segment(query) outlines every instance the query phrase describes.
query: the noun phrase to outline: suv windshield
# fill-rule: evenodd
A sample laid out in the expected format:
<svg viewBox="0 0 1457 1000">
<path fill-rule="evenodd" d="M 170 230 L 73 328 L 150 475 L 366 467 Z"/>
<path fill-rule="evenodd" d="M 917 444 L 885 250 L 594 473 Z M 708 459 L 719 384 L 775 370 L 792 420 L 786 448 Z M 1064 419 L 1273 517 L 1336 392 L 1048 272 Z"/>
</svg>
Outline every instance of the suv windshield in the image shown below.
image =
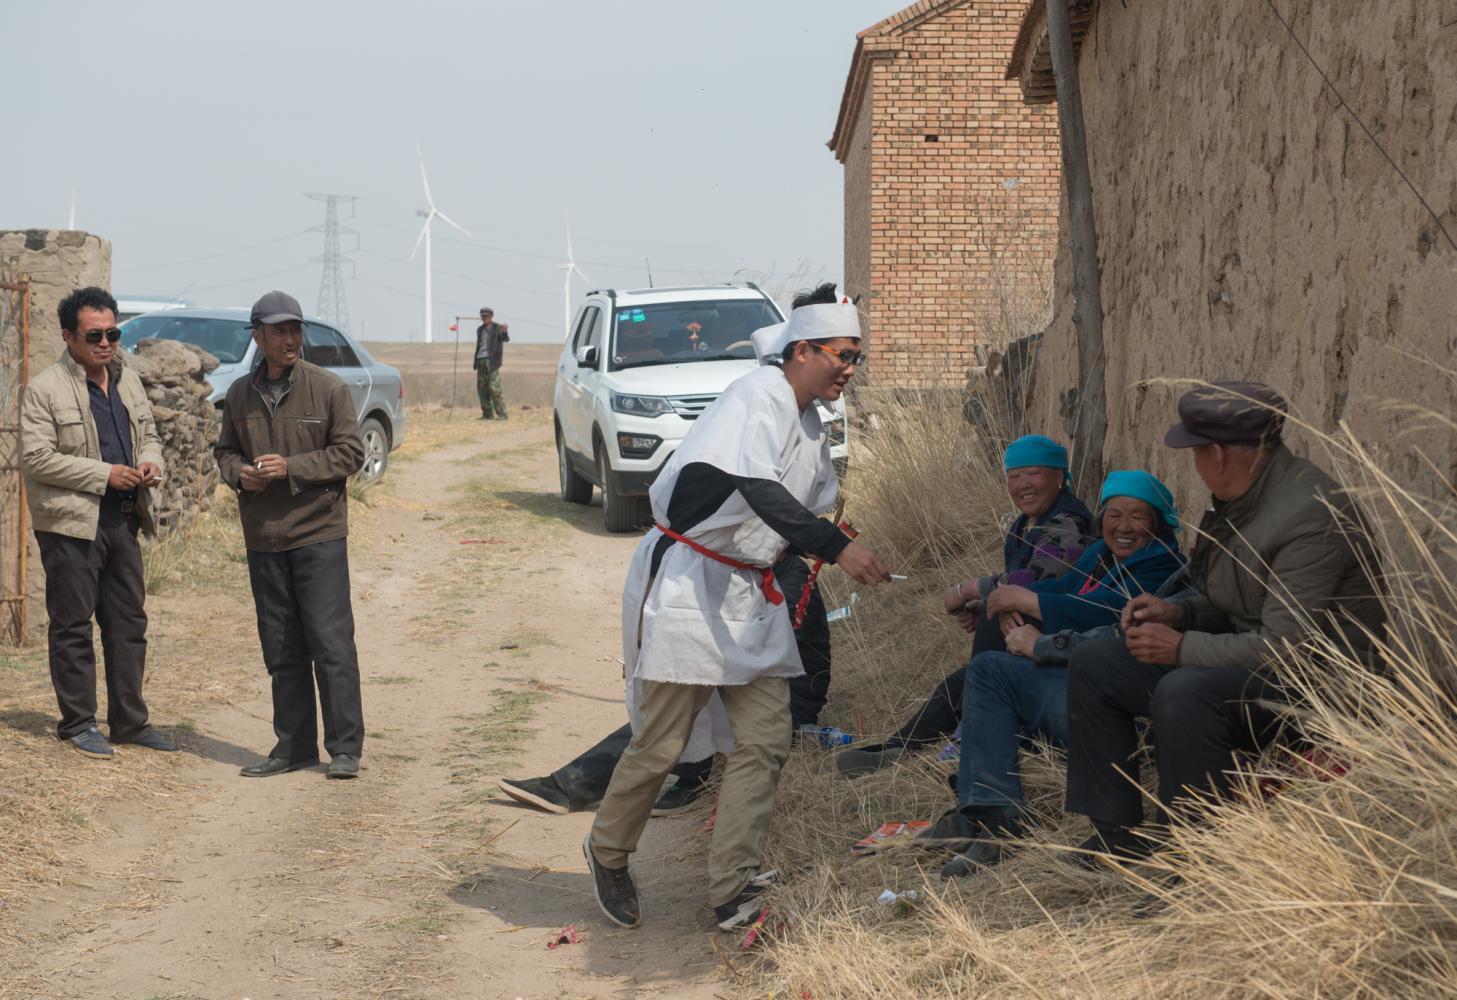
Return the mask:
<svg viewBox="0 0 1457 1000">
<path fill-rule="evenodd" d="M 643 366 L 731 359 L 751 359 L 755 356 L 749 336 L 759 328 L 781 322 L 782 318 L 768 299 L 731 299 L 727 300 L 701 300 L 618 307 L 614 314 L 610 371 Z"/>
<path fill-rule="evenodd" d="M 217 357 L 221 363 L 232 364 L 242 361 L 251 342 L 251 329 L 247 321 L 190 316 L 173 316 L 166 313 L 156 313 L 132 318 L 121 325 L 123 347 L 133 351 L 140 340 L 153 339 L 182 341 L 199 347 Z"/>
</svg>

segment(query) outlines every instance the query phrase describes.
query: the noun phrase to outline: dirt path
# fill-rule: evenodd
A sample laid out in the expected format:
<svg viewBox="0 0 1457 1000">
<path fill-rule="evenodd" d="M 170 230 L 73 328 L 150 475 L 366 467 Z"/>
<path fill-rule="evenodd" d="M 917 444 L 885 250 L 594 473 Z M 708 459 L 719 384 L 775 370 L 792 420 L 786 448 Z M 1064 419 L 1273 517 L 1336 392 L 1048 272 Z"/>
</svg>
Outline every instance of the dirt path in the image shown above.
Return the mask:
<svg viewBox="0 0 1457 1000">
<path fill-rule="evenodd" d="M 242 698 L 200 717 L 169 775 L 180 790 L 146 803 L 118 802 L 100 819 L 115 832 L 73 849 L 79 885 L 52 890 L 19 917 L 47 933 L 13 995 L 156 998 L 712 996 L 724 988 L 703 893 L 701 815 L 653 821 L 639 857 L 647 923 L 635 933 L 611 928 L 596 910 L 579 850 L 591 814 L 551 817 L 516 807 L 497 795 L 493 778 L 547 772 L 622 722 L 617 601 L 633 537 L 605 535 L 597 509 L 570 508 L 557 501 L 550 428 L 538 418 L 524 425 L 473 425 L 471 439 L 394 466 L 389 491 L 355 517 L 351 557 L 368 735 L 361 780 L 329 783 L 319 769 L 263 780 L 242 780 L 236 770 L 271 745 L 267 683 L 260 663 Z M 252 619 L 219 621 L 204 601 L 154 602 L 153 663 L 166 659 L 169 643 L 218 632 L 217 656 L 258 659 Z M 582 943 L 547 951 L 548 934 L 571 922 L 585 933 Z M 171 721 L 160 702 L 152 707 L 160 722 Z"/>
</svg>

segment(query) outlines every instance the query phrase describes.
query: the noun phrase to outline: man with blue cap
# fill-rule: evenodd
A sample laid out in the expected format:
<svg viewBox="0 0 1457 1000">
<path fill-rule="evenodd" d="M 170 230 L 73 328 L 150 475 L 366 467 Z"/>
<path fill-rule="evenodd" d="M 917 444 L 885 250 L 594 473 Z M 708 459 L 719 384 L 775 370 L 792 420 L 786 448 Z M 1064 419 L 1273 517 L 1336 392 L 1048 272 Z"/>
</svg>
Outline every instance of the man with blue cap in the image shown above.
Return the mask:
<svg viewBox="0 0 1457 1000">
<path fill-rule="evenodd" d="M 1353 660 L 1366 661 L 1371 655 L 1371 636 L 1380 636 L 1384 617 L 1373 576 L 1378 563 L 1352 496 L 1322 470 L 1290 452 L 1281 440 L 1287 405 L 1277 392 L 1260 383 L 1226 382 L 1200 385 L 1178 400 L 1179 422 L 1165 436 L 1167 446 L 1192 450 L 1194 467 L 1212 494 L 1212 505 L 1202 519 L 1190 561 L 1192 595 L 1171 600 L 1149 595 L 1134 597 L 1122 612 L 1123 636 L 1087 642 L 1072 654 L 1067 682 L 1069 766 L 1066 809 L 1091 818 L 1095 832 L 1070 859 L 1090 867 L 1100 854 L 1134 861 L 1159 845 L 1160 834 L 1141 835 L 1145 797 L 1138 783 L 1138 718 L 1151 718 L 1156 737 L 1160 823 L 1178 816 L 1180 803 L 1224 793 L 1231 787 L 1237 753 L 1259 751 L 1281 737 L 1284 716 L 1270 706 L 1284 698 L 1280 676 L 1283 656 L 1316 635 Z"/>
</svg>

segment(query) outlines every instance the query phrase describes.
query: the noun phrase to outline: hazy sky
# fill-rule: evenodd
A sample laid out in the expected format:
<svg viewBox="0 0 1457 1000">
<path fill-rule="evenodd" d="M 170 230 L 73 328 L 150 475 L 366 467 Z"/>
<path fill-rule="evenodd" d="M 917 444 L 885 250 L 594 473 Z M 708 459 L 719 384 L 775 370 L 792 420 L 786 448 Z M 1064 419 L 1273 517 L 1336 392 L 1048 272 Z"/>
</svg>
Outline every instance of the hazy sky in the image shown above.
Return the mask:
<svg viewBox="0 0 1457 1000">
<path fill-rule="evenodd" d="M 569 211 L 578 264 L 596 286 L 645 286 L 647 256 L 657 284 L 730 280 L 738 270 L 839 279 L 842 266 L 842 169 L 827 148 L 857 31 L 904 6 L 897 0 L 678 2 L 289 2 L 133 2 L 12 4 L 5 14 L 6 68 L 12 103 L 5 128 L 15 146 L 0 176 L 0 228 L 63 227 L 74 185 L 77 226 L 112 240 L 116 294 L 176 295 L 203 305 L 245 305 L 273 286 L 290 291 L 313 311 L 320 283 L 322 205 L 304 198 L 305 191 L 357 194 L 355 277 L 347 282 L 351 327 L 365 339 L 419 339 L 423 324 L 423 252 L 410 262 L 424 202 L 414 152 L 421 143 L 437 207 L 474 234 L 469 238 L 435 222 L 435 338 L 444 340 L 450 316 L 491 304 L 519 339 L 557 340 L 562 326 L 563 209 Z"/>
</svg>

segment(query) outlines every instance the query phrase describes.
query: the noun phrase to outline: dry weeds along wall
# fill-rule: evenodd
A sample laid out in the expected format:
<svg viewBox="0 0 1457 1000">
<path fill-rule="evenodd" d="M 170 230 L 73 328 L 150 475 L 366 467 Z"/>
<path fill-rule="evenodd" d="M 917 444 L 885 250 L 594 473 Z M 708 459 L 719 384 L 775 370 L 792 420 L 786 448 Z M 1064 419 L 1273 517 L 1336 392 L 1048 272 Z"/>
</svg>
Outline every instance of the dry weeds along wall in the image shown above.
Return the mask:
<svg viewBox="0 0 1457 1000">
<path fill-rule="evenodd" d="M 1457 341 L 1457 253 L 1387 161 L 1340 105 L 1262 0 L 1205 5 L 1146 0 L 1136 3 L 1099 2 L 1079 60 L 1100 242 L 1110 418 L 1107 459 L 1113 468 L 1145 466 L 1169 477 L 1187 506 L 1204 501 L 1191 466 L 1161 445 L 1179 390 L 1172 386 L 1137 387 L 1141 380 L 1159 378 L 1256 378 L 1281 388 L 1304 419 L 1328 431 L 1341 419 L 1402 477 L 1431 485 L 1409 445 L 1417 445 L 1449 479 L 1457 458 L 1451 426 L 1413 421 L 1391 403 L 1418 402 L 1441 414 L 1454 412 L 1454 385 L 1445 372 Z M 1457 6 L 1426 0 L 1363 4 L 1276 0 L 1276 5 L 1342 93 L 1455 234 L 1457 214 Z M 1040 360 L 1032 423 L 1053 434 L 1065 430 L 1062 402 L 1076 379 L 1069 258 L 1063 248 L 1056 264 L 1055 317 Z"/>
</svg>

